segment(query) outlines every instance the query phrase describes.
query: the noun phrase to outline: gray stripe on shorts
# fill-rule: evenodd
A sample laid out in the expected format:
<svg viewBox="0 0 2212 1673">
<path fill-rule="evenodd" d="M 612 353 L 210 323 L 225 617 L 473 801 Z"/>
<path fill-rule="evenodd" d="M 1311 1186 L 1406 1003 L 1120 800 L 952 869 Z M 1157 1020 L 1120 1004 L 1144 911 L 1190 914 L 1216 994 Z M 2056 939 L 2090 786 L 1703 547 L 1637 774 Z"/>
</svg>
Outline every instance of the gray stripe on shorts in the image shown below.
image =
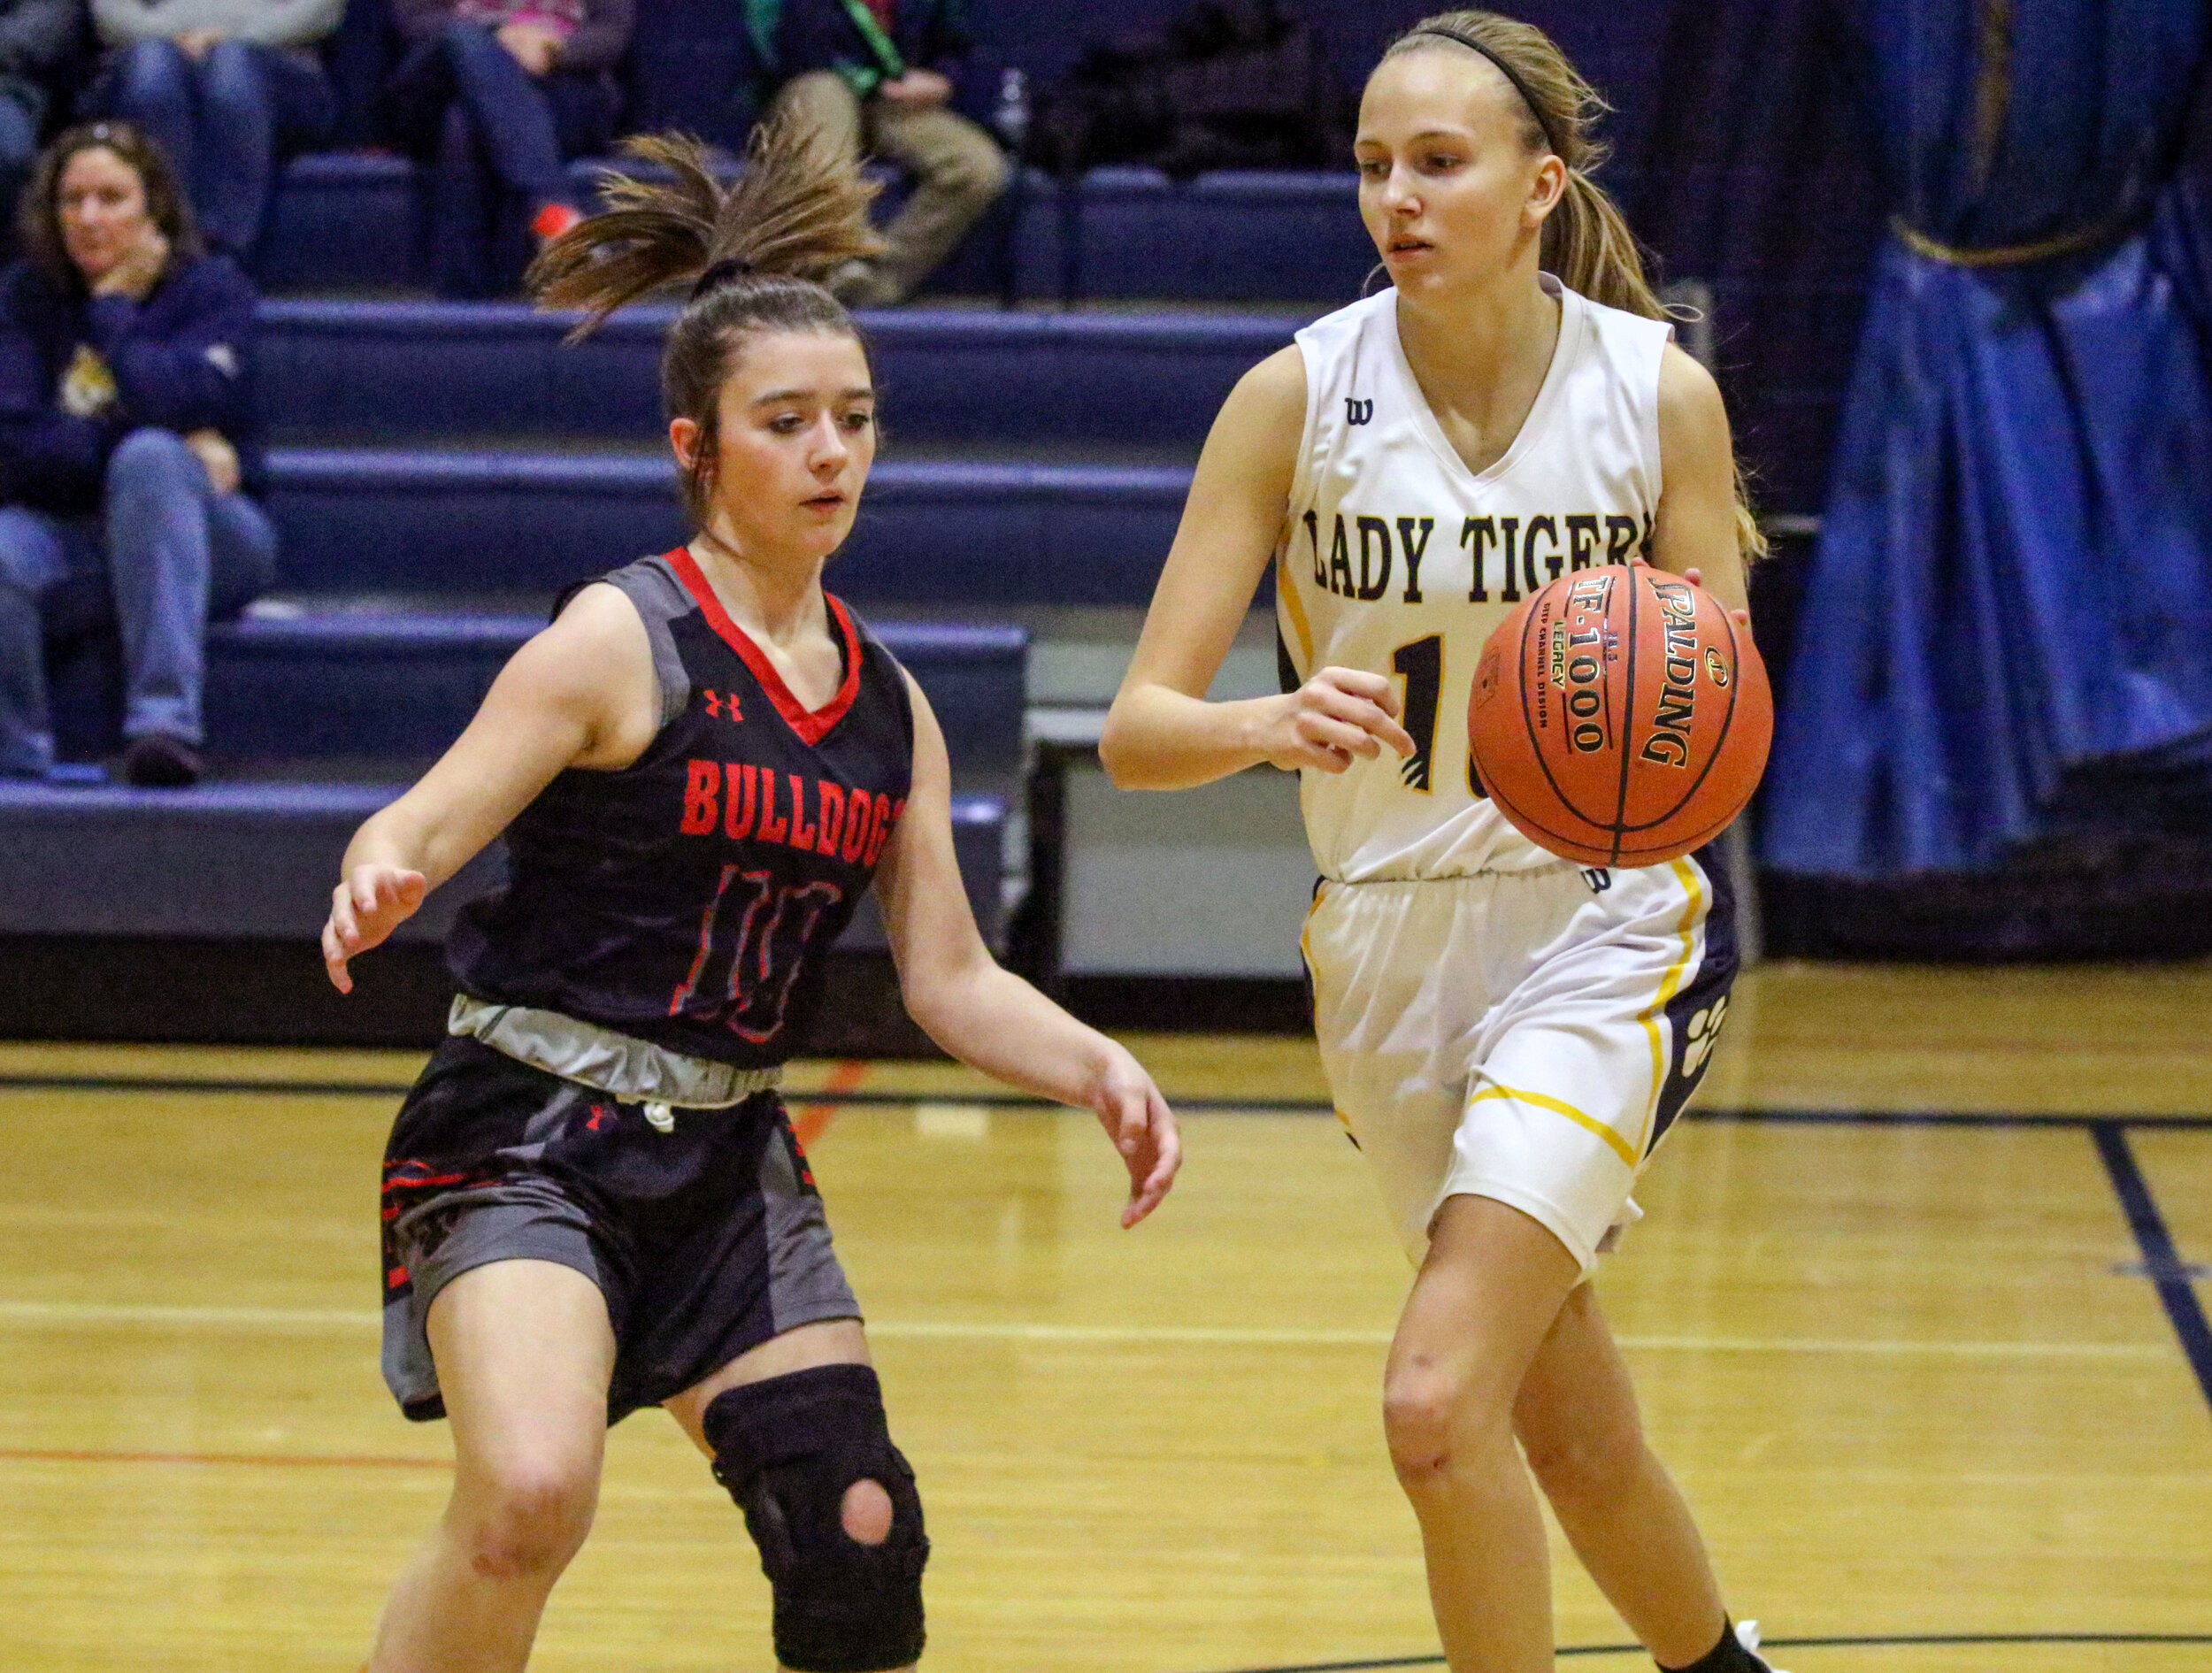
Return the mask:
<svg viewBox="0 0 2212 1673">
<path fill-rule="evenodd" d="M 839 1318 L 860 1318 L 861 1310 L 837 1258 L 820 1195 L 801 1186 L 794 1159 L 795 1141 L 786 1131 L 772 1134 L 764 1148 L 759 1177 L 769 1268 L 769 1297 L 773 1331 L 780 1333 L 803 1324 Z"/>
<path fill-rule="evenodd" d="M 410 1293 L 388 1301 L 383 1311 L 381 1363 L 386 1384 L 405 1408 L 440 1396 L 437 1375 L 426 1330 L 430 1308 L 443 1287 L 471 1269 L 503 1260 L 534 1259 L 570 1266 L 605 1292 L 606 1285 L 585 1212 L 550 1180 L 522 1176 L 508 1181 L 442 1194 L 408 1212 L 395 1225 L 395 1241 L 409 1270 Z"/>
</svg>

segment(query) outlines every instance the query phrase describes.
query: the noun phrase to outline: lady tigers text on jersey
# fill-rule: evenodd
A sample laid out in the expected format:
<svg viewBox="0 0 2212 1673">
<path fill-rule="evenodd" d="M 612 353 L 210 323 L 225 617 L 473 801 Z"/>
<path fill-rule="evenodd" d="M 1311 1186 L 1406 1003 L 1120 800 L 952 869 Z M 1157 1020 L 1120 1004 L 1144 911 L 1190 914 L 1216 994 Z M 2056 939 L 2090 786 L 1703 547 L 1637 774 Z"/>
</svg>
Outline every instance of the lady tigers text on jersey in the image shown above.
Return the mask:
<svg viewBox="0 0 2212 1673">
<path fill-rule="evenodd" d="M 1653 522 L 1617 512 L 1541 512 L 1525 518 L 1516 515 L 1463 516 L 1456 543 L 1468 553 L 1467 602 L 1490 602 L 1494 580 L 1499 602 L 1514 603 L 1562 574 L 1598 565 L 1626 564 L 1648 547 Z M 1309 508 L 1301 516 L 1315 587 L 1340 598 L 1374 602 L 1398 585 L 1403 604 L 1425 603 L 1420 572 L 1439 519 L 1425 515 L 1375 515 L 1340 509 L 1334 514 L 1325 560 L 1318 513 Z"/>
</svg>

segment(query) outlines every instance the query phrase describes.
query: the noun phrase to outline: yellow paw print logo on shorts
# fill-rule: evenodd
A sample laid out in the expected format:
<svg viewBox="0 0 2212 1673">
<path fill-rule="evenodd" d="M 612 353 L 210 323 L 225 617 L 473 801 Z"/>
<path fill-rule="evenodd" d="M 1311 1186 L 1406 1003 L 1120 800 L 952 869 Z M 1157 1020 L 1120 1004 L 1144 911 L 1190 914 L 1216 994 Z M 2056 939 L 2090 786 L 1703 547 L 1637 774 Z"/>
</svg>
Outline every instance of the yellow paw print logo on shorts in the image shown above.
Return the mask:
<svg viewBox="0 0 2212 1673">
<path fill-rule="evenodd" d="M 1728 997 L 1724 994 L 1709 1007 L 1696 1013 L 1690 1018 L 1686 1032 L 1681 1075 L 1686 1078 L 1698 1075 L 1719 1036 L 1728 1010 Z"/>
</svg>

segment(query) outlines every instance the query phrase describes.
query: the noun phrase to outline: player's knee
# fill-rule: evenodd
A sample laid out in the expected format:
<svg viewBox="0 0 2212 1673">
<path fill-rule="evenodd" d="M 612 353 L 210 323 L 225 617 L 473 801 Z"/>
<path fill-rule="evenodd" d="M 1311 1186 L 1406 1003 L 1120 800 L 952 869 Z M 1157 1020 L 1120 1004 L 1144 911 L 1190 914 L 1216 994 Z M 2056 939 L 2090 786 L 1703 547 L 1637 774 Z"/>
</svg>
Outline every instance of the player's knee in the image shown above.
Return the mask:
<svg viewBox="0 0 2212 1673">
<path fill-rule="evenodd" d="M 831 1364 L 726 1390 L 709 1404 L 703 1421 L 718 1477 L 742 1509 L 773 1591 L 775 1646 L 780 1663 L 800 1673 L 871 1673 L 905 1666 L 919 1657 L 925 1637 L 920 1581 L 929 1548 L 912 1472 L 889 1438 L 876 1375 L 866 1366 Z"/>
<path fill-rule="evenodd" d="M 144 480 L 150 485 L 167 487 L 180 483 L 187 488 L 204 481 L 204 469 L 177 434 L 159 427 L 147 426 L 130 431 L 116 446 L 110 457 L 110 472 L 127 480 Z"/>
<path fill-rule="evenodd" d="M 1443 1368 L 1417 1361 L 1393 1369 L 1386 1378 L 1384 1397 L 1384 1428 L 1393 1465 L 1402 1485 L 1411 1492 L 1444 1476 L 1470 1453 L 1480 1451 L 1497 1428 L 1496 1415 L 1486 1410 L 1475 1380 Z"/>
<path fill-rule="evenodd" d="M 935 183 L 977 212 L 987 207 L 1003 194 L 1010 179 L 1010 165 L 998 146 L 979 133 L 975 143 L 949 151 L 933 170 Z"/>
<path fill-rule="evenodd" d="M 1383 1412 L 1385 1433 L 1393 1463 L 1401 1481 L 1409 1485 L 1442 1471 L 1450 1462 L 1457 1381 L 1433 1367 L 1416 1366 L 1394 1370 L 1386 1381 Z"/>
<path fill-rule="evenodd" d="M 895 1523 L 895 1508 L 888 1492 L 877 1481 L 864 1478 L 852 1484 L 845 1492 L 841 1504 L 841 1523 L 848 1538 L 863 1546 L 880 1546 L 888 1538 Z"/>
<path fill-rule="evenodd" d="M 521 1465 L 503 1468 L 464 1497 L 462 1519 L 472 1570 L 486 1579 L 549 1578 L 557 1575 L 581 1547 L 596 1510 L 596 1478 L 582 1469 Z"/>
</svg>

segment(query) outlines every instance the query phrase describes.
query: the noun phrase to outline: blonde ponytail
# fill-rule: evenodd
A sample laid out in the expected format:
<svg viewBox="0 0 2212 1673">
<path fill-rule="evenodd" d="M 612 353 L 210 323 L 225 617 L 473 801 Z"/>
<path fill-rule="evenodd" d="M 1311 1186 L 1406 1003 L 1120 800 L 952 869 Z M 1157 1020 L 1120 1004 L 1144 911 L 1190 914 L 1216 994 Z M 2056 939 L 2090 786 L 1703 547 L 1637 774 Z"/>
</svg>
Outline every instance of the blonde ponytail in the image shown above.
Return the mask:
<svg viewBox="0 0 2212 1673">
<path fill-rule="evenodd" d="M 1588 131 L 1609 107 L 1546 33 L 1528 24 L 1485 11 L 1465 10 L 1438 13 L 1412 27 L 1385 51 L 1384 62 L 1410 51 L 1455 45 L 1490 60 L 1520 94 L 1527 116 L 1523 137 L 1531 150 L 1558 154 L 1568 170 L 1564 192 L 1544 226 L 1540 261 L 1563 284 L 1597 303 L 1647 318 L 1671 320 L 1682 317 L 1662 300 L 1647 277 L 1642 249 L 1617 205 L 1593 177 L 1610 151 Z M 1749 504 L 1746 475 L 1740 462 L 1735 465 L 1737 537 L 1740 549 L 1748 560 L 1764 556 L 1768 545 Z"/>
<path fill-rule="evenodd" d="M 1570 166 L 1563 197 L 1543 226 L 1542 265 L 1571 288 L 1597 303 L 1648 318 L 1669 318 L 1668 310 L 1650 285 L 1644 271 L 1641 250 L 1617 205 L 1602 188 L 1579 168 Z"/>
</svg>

